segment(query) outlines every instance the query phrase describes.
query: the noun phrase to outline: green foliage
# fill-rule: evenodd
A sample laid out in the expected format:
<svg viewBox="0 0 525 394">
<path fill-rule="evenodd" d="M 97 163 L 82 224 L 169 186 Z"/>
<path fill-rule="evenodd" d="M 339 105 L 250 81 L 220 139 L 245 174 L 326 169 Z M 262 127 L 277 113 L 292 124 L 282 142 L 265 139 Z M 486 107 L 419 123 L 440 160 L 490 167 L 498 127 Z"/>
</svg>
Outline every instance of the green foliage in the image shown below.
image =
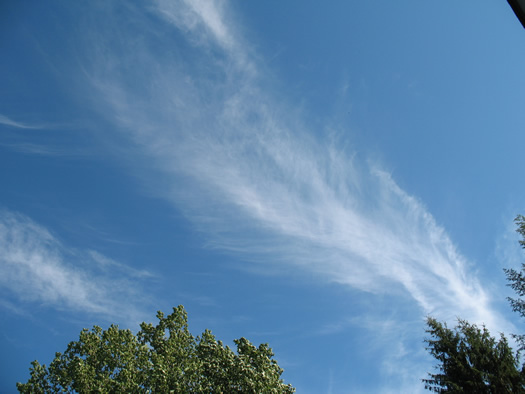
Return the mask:
<svg viewBox="0 0 525 394">
<path fill-rule="evenodd" d="M 507 297 L 513 310 L 514 311 L 519 313 L 521 317 L 525 317 L 525 302 L 523 298 L 525 295 L 525 264 L 522 264 L 522 267 L 520 271 L 512 269 L 504 269 L 509 285 L 520 298 L 515 298 Z M 517 225 L 517 232 L 523 237 L 519 242 L 521 246 L 525 249 L 525 216 L 519 215 L 515 218 L 515 222 Z M 520 350 L 525 350 L 525 335 L 515 335 L 512 336 L 517 340 L 520 345 Z"/>
<path fill-rule="evenodd" d="M 446 324 L 441 323 L 432 318 L 427 318 L 428 329 L 425 331 L 430 334 L 430 338 L 425 340 L 431 355 L 439 361 L 439 372 L 435 374 L 429 374 L 431 379 L 423 379 L 426 389 L 436 392 L 471 393 L 516 393 L 525 391 L 525 374 L 518 368 L 519 362 L 502 333 L 499 341 L 492 337 L 485 327 L 480 328 L 463 320 L 459 320 L 455 329 L 449 329 Z"/>
<path fill-rule="evenodd" d="M 57 353 L 49 368 L 33 360 L 30 370 L 30 378 L 27 383 L 16 383 L 20 393 L 93 392 L 117 392 L 140 393 L 144 392 L 187 393 L 291 393 L 296 390 L 290 385 L 285 385 L 280 377 L 283 371 L 273 358 L 274 354 L 266 343 L 257 348 L 244 337 L 234 341 L 237 347 L 236 353 L 216 339 L 208 329 L 197 339 L 188 330 L 187 315 L 183 307 L 179 305 L 168 317 L 159 311 L 157 315 L 158 324 L 142 323 L 137 335 L 112 324 L 106 331 L 95 325 L 91 331 L 86 329 L 82 330 L 78 341 L 70 342 L 64 353 Z"/>
<path fill-rule="evenodd" d="M 439 362 L 437 374 L 429 374 L 431 379 L 423 379 L 426 389 L 437 392 L 472 393 L 517 393 L 525 392 L 525 365 L 519 367 L 519 351 L 525 350 L 525 335 L 513 335 L 520 345 L 518 353 L 514 355 L 503 333 L 497 341 L 483 325 L 482 329 L 463 320 L 459 320 L 457 326 L 453 330 L 432 318 L 428 318 L 427 322 L 428 328 L 426 332 L 430 334 L 430 338 L 425 340 L 428 345 L 428 350 Z M 520 270 L 504 269 L 510 287 L 514 290 L 519 298 L 508 298 L 514 311 L 525 317 L 525 263 Z M 514 219 L 517 226 L 517 231 L 522 237 L 520 244 L 525 250 L 525 216 L 519 215 Z"/>
</svg>

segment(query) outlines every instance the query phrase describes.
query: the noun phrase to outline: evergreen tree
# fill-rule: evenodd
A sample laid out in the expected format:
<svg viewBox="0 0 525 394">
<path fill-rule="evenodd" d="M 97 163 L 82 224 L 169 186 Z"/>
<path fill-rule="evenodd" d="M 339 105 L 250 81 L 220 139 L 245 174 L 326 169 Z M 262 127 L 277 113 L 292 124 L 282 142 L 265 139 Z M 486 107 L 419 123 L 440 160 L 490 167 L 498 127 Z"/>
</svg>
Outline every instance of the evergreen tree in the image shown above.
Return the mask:
<svg viewBox="0 0 525 394">
<path fill-rule="evenodd" d="M 484 326 L 480 328 L 463 320 L 459 320 L 457 326 L 453 329 L 448 328 L 446 324 L 439 322 L 432 318 L 427 318 L 427 332 L 431 337 L 425 340 L 431 355 L 439 361 L 438 373 L 430 374 L 430 379 L 423 379 L 426 388 L 435 392 L 468 393 L 522 393 L 525 389 L 525 374 L 520 370 L 518 357 L 514 353 L 502 333 L 497 341 Z"/>
<path fill-rule="evenodd" d="M 518 296 L 520 298 L 515 298 L 507 297 L 514 312 L 518 312 L 521 317 L 525 317 L 525 301 L 523 298 L 525 295 L 525 263 L 523 263 L 520 271 L 513 269 L 503 269 L 509 282 L 508 286 L 512 288 Z M 525 249 L 525 216 L 519 215 L 515 218 L 515 222 L 517 225 L 517 232 L 523 237 L 519 242 L 521 246 Z M 525 335 L 521 334 L 513 334 L 513 336 L 520 345 L 520 350 L 525 350 Z"/>
<path fill-rule="evenodd" d="M 426 388 L 432 391 L 439 392 L 468 393 L 525 393 L 525 364 L 520 367 L 519 352 L 525 349 L 525 334 L 512 334 L 520 345 L 518 352 L 514 354 L 505 337 L 502 333 L 499 340 L 493 338 L 485 327 L 480 328 L 463 320 L 458 320 L 458 325 L 453 329 L 449 329 L 447 325 L 429 317 L 427 321 L 427 332 L 431 336 L 425 340 L 430 354 L 438 360 L 438 373 L 429 374 L 430 379 L 423 379 Z M 514 290 L 519 298 L 508 298 L 513 310 L 519 313 L 521 317 L 525 317 L 525 264 L 522 264 L 521 270 L 509 269 L 504 270 L 510 287 Z M 522 237 L 519 244 L 525 249 L 525 216 L 519 215 L 514 219 L 517 226 L 517 231 Z"/>
</svg>

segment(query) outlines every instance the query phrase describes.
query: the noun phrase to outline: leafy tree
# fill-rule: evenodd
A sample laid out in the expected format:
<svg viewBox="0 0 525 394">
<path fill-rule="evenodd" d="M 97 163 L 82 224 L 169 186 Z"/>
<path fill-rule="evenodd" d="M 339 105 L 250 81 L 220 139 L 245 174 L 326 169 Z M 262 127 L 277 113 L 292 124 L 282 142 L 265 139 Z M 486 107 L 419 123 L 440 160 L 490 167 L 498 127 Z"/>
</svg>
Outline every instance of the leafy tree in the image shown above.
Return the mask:
<svg viewBox="0 0 525 394">
<path fill-rule="evenodd" d="M 201 392 L 234 393 L 291 393 L 296 390 L 290 385 L 286 385 L 280 377 L 283 371 L 273 358 L 274 354 L 266 343 L 256 347 L 244 338 L 236 339 L 237 353 L 217 340 L 208 329 L 199 337 L 194 338 L 188 329 L 186 312 L 181 305 L 166 317 L 160 310 L 157 314 L 158 324 L 142 323 L 136 336 L 129 330 L 124 330 L 113 324 L 106 331 L 95 325 L 92 330 L 82 330 L 78 341 L 70 342 L 64 353 L 58 353 L 48 367 L 33 360 L 30 370 L 30 378 L 27 383 L 16 383 L 20 393 L 93 392 L 126 392 L 131 393 L 148 392 L 197 393 Z"/>
<path fill-rule="evenodd" d="M 426 332 L 430 334 L 430 338 L 425 340 L 431 355 L 439 361 L 439 372 L 435 374 L 429 374 L 431 379 L 423 379 L 426 388 L 435 392 L 470 393 L 519 393 L 525 390 L 525 372 L 519 369 L 519 359 L 514 353 L 502 333 L 497 341 L 484 326 L 480 328 L 463 320 L 458 320 L 458 325 L 453 329 L 449 329 L 447 325 L 429 317 L 427 321 L 428 328 Z"/>
</svg>

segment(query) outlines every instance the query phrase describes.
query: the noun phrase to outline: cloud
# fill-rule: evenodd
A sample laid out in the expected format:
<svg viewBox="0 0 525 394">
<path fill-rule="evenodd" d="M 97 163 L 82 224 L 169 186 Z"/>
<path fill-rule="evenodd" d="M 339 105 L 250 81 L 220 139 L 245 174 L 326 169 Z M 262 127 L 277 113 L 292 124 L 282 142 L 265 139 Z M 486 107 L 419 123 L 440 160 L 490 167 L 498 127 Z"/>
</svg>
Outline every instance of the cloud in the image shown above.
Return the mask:
<svg viewBox="0 0 525 394">
<path fill-rule="evenodd" d="M 88 255 L 98 266 L 102 271 L 109 272 L 119 272 L 124 275 L 129 277 L 142 278 L 154 278 L 155 276 L 150 272 L 146 270 L 141 270 L 133 268 L 109 258 L 95 251 L 91 250 L 88 253 Z"/>
<path fill-rule="evenodd" d="M 5 143 L 0 141 L 0 146 L 4 147 L 18 153 L 24 154 L 45 156 L 56 157 L 68 157 L 72 158 L 76 157 L 87 156 L 88 153 L 79 149 L 69 149 L 65 147 L 61 147 L 42 144 L 29 143 L 25 142 L 9 142 Z"/>
<path fill-rule="evenodd" d="M 141 317 L 145 299 L 134 277 L 152 276 L 148 272 L 131 269 L 96 252 L 90 251 L 86 253 L 65 247 L 46 229 L 22 214 L 1 210 L 0 215 L 0 292 L 5 297 L 16 299 L 18 307 L 22 309 L 24 304 L 39 303 L 56 309 L 95 314 L 110 317 L 125 318 L 126 322 L 134 322 Z"/>
<path fill-rule="evenodd" d="M 241 31 L 226 3 L 207 1 L 156 1 L 147 15 L 128 4 L 113 21 L 105 21 L 88 32 L 89 42 L 82 64 L 88 91 L 83 93 L 104 117 L 116 126 L 119 153 L 128 148 L 133 161 L 155 193 L 172 202 L 203 234 L 209 247 L 240 255 L 247 264 L 242 268 L 289 276 L 305 271 L 324 281 L 329 281 L 378 296 L 369 299 L 380 300 L 386 295 L 404 303 L 403 312 L 385 322 L 382 313 L 388 306 L 374 306 L 359 315 L 373 314 L 374 318 L 369 330 L 375 338 L 389 338 L 376 353 L 381 359 L 382 371 L 389 376 L 390 388 L 404 383 L 407 392 L 415 391 L 414 379 L 424 378 L 426 355 L 422 347 L 424 316 L 428 314 L 450 321 L 459 316 L 479 323 L 484 322 L 491 330 L 512 332 L 509 323 L 494 310 L 490 296 L 480 282 L 472 264 L 460 253 L 444 229 L 435 220 L 422 202 L 400 187 L 385 167 L 357 155 L 343 134 L 328 128 L 319 130 L 311 126 L 311 117 L 286 101 L 286 94 L 260 64 L 251 46 L 243 41 Z M 341 321 L 320 328 L 320 333 L 336 332 L 360 325 L 343 317 Z M 111 263 L 93 253 L 90 259 L 99 266 L 117 268 Z M 63 295 L 62 302 L 91 305 L 86 300 L 72 301 Z"/>
<path fill-rule="evenodd" d="M 409 294 L 422 311 L 448 320 L 460 316 L 495 327 L 505 324 L 491 307 L 491 301 L 468 261 L 457 249 L 443 228 L 439 226 L 421 201 L 400 188 L 390 174 L 377 164 L 357 157 L 338 134 L 327 130 L 312 130 L 307 115 L 292 107 L 272 87 L 272 78 L 257 68 L 256 57 L 235 33 L 238 29 L 223 3 L 207 1 L 157 2 L 153 12 L 166 24 L 155 27 L 186 49 L 182 57 L 177 51 L 152 52 L 147 43 L 134 49 L 133 65 L 144 74 L 139 83 L 124 69 L 108 73 L 106 59 L 98 64 L 95 58 L 88 73 L 96 95 L 102 97 L 106 105 L 101 111 L 119 127 L 125 140 L 131 141 L 135 154 L 154 164 L 159 178 L 157 193 L 170 200 L 209 238 L 209 246 L 241 254 L 246 260 L 274 262 L 265 266 L 264 270 L 284 271 L 297 270 L 313 272 L 322 278 L 373 293 Z M 97 43 L 103 53 L 124 52 L 122 41 L 112 41 L 110 34 Z"/>
<path fill-rule="evenodd" d="M 201 0 L 189 1 L 187 0 L 175 1 L 160 0 L 156 2 L 157 6 L 157 11 L 169 21 L 185 31 L 190 32 L 195 36 L 200 38 L 199 43 L 205 43 L 211 36 L 224 50 L 230 50 L 236 47 L 237 43 L 224 20 L 224 16 L 221 9 L 223 2 L 217 2 L 206 0 Z"/>
<path fill-rule="evenodd" d="M 37 129 L 41 128 L 41 126 L 33 125 L 26 124 L 21 122 L 15 121 L 4 115 L 0 114 L 0 125 L 21 129 Z"/>
<path fill-rule="evenodd" d="M 0 126 L 5 126 L 12 130 L 4 129 L 0 135 L 0 147 L 4 147 L 18 153 L 34 155 L 58 157 L 80 157 L 94 154 L 83 147 L 79 147 L 78 138 L 85 138 L 80 132 L 82 128 L 80 122 L 45 122 L 31 123 L 14 120 L 4 115 L 0 114 Z M 77 144 L 73 146 L 70 142 L 72 138 L 77 138 Z"/>
</svg>

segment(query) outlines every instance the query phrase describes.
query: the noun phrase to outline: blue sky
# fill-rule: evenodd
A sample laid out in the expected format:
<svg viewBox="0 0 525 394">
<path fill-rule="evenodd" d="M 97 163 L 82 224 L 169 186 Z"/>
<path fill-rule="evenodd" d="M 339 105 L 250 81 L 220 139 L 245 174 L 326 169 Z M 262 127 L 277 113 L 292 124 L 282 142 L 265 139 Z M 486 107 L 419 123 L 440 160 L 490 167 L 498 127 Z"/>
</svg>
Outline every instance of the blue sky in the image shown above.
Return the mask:
<svg viewBox="0 0 525 394">
<path fill-rule="evenodd" d="M 3 2 L 0 14 L 1 79 L 0 118 L 0 336 L 2 345 L 0 391 L 12 392 L 16 381 L 27 379 L 30 360 L 47 363 L 86 327 L 114 324 L 135 329 L 142 320 L 153 321 L 155 312 L 183 304 L 188 311 L 191 331 L 196 335 L 208 328 L 227 343 L 243 335 L 255 343 L 268 342 L 285 371 L 283 378 L 303 393 L 337 393 L 418 392 L 433 363 L 423 346 L 426 315 L 453 323 L 456 316 L 487 325 L 493 332 L 524 332 L 520 320 L 509 311 L 503 267 L 519 267 L 522 257 L 511 220 L 524 210 L 525 187 L 522 178 L 525 117 L 525 32 L 505 1 L 476 3 L 407 1 L 397 2 L 231 1 L 157 1 L 148 2 L 58 1 L 40 3 Z"/>
</svg>

